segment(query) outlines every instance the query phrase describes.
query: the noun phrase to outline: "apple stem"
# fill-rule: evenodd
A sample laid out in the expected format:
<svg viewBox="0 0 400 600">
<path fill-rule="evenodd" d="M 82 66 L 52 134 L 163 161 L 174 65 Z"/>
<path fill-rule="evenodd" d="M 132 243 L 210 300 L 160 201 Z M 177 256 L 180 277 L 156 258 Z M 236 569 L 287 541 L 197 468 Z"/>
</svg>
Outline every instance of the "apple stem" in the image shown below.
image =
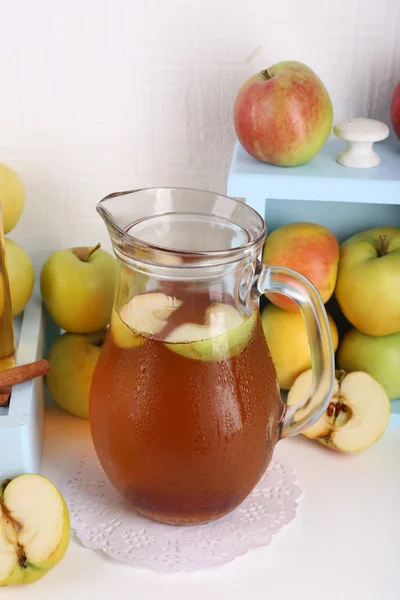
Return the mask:
<svg viewBox="0 0 400 600">
<path fill-rule="evenodd" d="M 387 235 L 380 235 L 379 237 L 381 245 L 380 249 L 378 250 L 379 254 L 380 258 L 381 257 L 387 254 L 388 247 L 387 240 Z"/>
<path fill-rule="evenodd" d="M 92 255 L 98 250 L 101 248 L 101 243 L 97 243 L 97 245 L 90 250 L 86 257 L 82 259 L 84 261 L 82 262 L 87 262 Z"/>
<path fill-rule="evenodd" d="M 265 70 L 262 70 L 260 74 L 262 74 L 260 75 L 266 79 L 264 80 L 268 80 L 271 79 L 271 75 L 269 73 L 267 69 L 263 69 Z"/>
</svg>

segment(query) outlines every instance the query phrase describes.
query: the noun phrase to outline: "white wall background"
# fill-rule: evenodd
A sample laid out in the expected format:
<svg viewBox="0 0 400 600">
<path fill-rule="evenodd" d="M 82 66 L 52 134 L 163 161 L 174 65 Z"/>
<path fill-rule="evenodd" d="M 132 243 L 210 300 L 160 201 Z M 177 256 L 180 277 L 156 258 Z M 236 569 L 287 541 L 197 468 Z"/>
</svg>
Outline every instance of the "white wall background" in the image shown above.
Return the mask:
<svg viewBox="0 0 400 600">
<path fill-rule="evenodd" d="M 400 0 L 0 0 L 0 160 L 18 170 L 26 189 L 26 206 L 22 219 L 10 236 L 24 246 L 39 265 L 51 249 L 72 245 L 92 244 L 107 240 L 105 229 L 94 208 L 97 201 L 111 191 L 150 185 L 186 185 L 224 191 L 233 142 L 232 103 L 240 84 L 250 75 L 281 60 L 299 60 L 308 64 L 322 77 L 333 99 L 336 120 L 348 116 L 373 116 L 388 121 L 388 108 L 394 84 L 400 79 Z"/>
</svg>

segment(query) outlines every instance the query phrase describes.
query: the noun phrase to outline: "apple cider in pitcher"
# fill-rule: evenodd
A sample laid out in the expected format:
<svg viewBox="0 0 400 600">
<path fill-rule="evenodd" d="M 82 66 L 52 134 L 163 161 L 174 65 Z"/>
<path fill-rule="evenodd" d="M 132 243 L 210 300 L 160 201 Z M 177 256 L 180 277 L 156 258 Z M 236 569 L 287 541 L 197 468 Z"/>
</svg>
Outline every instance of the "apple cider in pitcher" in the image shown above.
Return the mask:
<svg viewBox="0 0 400 600">
<path fill-rule="evenodd" d="M 219 301 L 211 300 L 207 293 L 167 295 L 161 292 L 138 294 L 113 314 L 109 333 L 97 365 L 92 384 L 90 403 L 90 417 L 92 436 L 99 459 L 111 481 L 131 506 L 144 515 L 171 524 L 200 523 L 217 518 L 238 506 L 251 491 L 264 472 L 270 460 L 277 435 L 276 423 L 280 420 L 283 410 L 274 368 L 265 342 L 258 308 L 247 318 L 239 313 L 230 297 L 219 297 Z"/>
</svg>

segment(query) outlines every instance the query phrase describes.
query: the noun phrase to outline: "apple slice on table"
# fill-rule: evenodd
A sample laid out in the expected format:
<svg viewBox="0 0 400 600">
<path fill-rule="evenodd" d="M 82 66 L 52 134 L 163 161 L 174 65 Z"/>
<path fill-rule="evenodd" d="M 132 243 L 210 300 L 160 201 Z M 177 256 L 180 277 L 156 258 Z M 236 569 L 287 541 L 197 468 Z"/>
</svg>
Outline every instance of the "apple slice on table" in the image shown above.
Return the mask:
<svg viewBox="0 0 400 600">
<path fill-rule="evenodd" d="M 31 474 L 24 474 L 10 481 L 5 481 L 0 488 L 0 586 L 14 585 L 30 583 L 39 579 L 60 562 L 66 551 L 69 543 L 70 535 L 69 513 L 66 505 L 59 491 L 50 481 L 41 475 Z"/>
<path fill-rule="evenodd" d="M 383 387 L 367 373 L 361 372 L 354 372 L 347 374 L 342 371 L 336 371 L 336 379 L 332 399 L 326 411 L 318 421 L 310 428 L 304 432 L 304 436 L 317 440 L 330 448 L 346 453 L 354 453 L 359 452 L 373 445 L 384 433 L 388 425 L 390 417 L 390 401 Z M 299 404 L 303 400 L 311 386 L 312 378 L 312 369 L 303 373 L 297 378 L 289 392 L 286 405 L 291 406 Z M 303 415 L 300 409 L 298 413 L 299 420 Z M 308 413 L 310 408 L 306 407 Z"/>
</svg>

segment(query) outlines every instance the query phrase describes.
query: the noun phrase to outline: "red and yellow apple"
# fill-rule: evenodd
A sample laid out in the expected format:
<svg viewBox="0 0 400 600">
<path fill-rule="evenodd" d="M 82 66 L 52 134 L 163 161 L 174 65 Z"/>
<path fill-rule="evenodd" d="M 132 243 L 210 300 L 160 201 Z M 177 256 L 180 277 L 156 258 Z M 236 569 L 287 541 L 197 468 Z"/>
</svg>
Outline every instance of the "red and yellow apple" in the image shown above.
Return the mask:
<svg viewBox="0 0 400 600">
<path fill-rule="evenodd" d="M 323 83 L 313 71 L 303 63 L 292 61 L 278 63 L 258 73 L 246 81 L 239 91 L 234 104 L 234 125 L 238 139 L 247 152 L 256 159 L 280 166 L 296 166 L 306 163 L 317 154 L 326 141 L 332 129 L 333 111 L 331 99 Z"/>
<path fill-rule="evenodd" d="M 394 91 L 391 104 L 391 119 L 394 130 L 396 133 L 398 138 L 400 139 L 400 84 L 399 82 Z"/>
<path fill-rule="evenodd" d="M 285 311 L 269 303 L 260 314 L 264 333 L 275 367 L 279 384 L 282 389 L 288 390 L 299 375 L 311 367 L 311 357 L 310 346 L 305 324 L 301 314 Z M 328 318 L 334 351 L 336 351 L 338 344 L 338 330 L 332 318 L 328 313 Z"/>
<path fill-rule="evenodd" d="M 323 226 L 312 223 L 302 222 L 284 225 L 270 234 L 267 238 L 263 248 L 262 259 L 263 263 L 274 266 L 283 266 L 294 270 L 305 276 L 317 289 L 324 303 L 328 301 L 334 290 L 337 276 L 339 255 L 339 244 L 333 233 Z M 298 312 L 298 308 L 294 301 L 280 294 L 273 294 L 266 295 L 274 304 L 288 311 Z"/>
</svg>

